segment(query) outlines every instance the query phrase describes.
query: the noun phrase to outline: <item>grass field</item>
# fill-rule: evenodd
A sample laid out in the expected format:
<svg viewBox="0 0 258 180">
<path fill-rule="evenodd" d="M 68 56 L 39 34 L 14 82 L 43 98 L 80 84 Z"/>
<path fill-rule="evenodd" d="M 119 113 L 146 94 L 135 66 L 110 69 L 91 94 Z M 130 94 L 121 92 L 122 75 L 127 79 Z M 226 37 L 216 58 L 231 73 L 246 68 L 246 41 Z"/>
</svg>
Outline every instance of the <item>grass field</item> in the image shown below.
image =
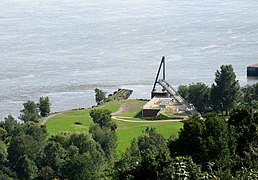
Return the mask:
<svg viewBox="0 0 258 180">
<path fill-rule="evenodd" d="M 115 116 L 121 116 L 126 117 L 123 119 L 130 120 L 136 120 L 140 122 L 127 122 L 115 120 L 118 126 L 117 132 L 118 142 L 117 151 L 119 156 L 130 144 L 132 139 L 137 137 L 148 127 L 155 127 L 157 131 L 165 137 L 169 138 L 172 134 L 177 135 L 178 131 L 184 124 L 180 122 L 150 122 L 152 121 L 147 122 L 143 120 L 134 117 L 140 112 L 142 107 L 147 101 L 131 100 L 123 100 L 116 102 L 112 102 L 104 104 L 95 108 L 104 108 L 109 110 L 113 112 L 120 110 L 120 106 L 124 107 L 124 111 L 122 111 Z M 57 115 L 49 119 L 46 125 L 48 132 L 50 135 L 65 131 L 68 132 L 88 132 L 89 127 L 93 122 L 89 114 L 90 108 L 85 110 L 75 110 L 66 112 L 62 114 Z M 83 125 L 77 125 L 73 123 L 79 122 Z"/>
</svg>

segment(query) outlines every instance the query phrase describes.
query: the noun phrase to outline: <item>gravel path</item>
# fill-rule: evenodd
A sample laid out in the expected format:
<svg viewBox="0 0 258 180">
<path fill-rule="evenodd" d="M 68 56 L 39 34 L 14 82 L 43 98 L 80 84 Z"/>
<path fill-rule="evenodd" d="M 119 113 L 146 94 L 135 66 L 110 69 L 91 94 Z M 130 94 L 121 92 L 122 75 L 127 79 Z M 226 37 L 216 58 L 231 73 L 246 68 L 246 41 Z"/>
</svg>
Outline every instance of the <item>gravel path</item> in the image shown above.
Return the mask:
<svg viewBox="0 0 258 180">
<path fill-rule="evenodd" d="M 45 125 L 47 123 L 48 119 L 52 118 L 58 115 L 64 114 L 64 112 L 57 112 L 59 113 L 55 113 L 48 116 L 44 118 L 44 119 L 41 123 L 41 125 Z"/>
</svg>

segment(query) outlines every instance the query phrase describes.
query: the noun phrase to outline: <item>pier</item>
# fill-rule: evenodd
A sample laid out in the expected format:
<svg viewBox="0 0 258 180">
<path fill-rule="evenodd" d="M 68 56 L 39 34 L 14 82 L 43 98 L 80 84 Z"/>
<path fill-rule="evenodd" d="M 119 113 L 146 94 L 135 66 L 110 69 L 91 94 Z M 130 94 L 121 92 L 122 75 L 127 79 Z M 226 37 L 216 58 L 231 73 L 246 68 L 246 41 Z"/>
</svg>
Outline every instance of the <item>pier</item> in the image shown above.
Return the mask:
<svg viewBox="0 0 258 180">
<path fill-rule="evenodd" d="M 171 86 L 165 79 L 165 57 L 162 57 L 162 58 L 154 83 L 153 88 L 151 92 L 151 100 L 144 106 L 143 111 L 143 116 L 147 116 L 151 115 L 154 116 L 159 114 L 169 103 L 163 103 L 164 101 L 162 100 L 166 100 L 169 98 L 173 101 L 174 101 L 180 104 L 184 107 L 186 111 L 191 112 L 189 113 L 194 114 L 198 113 L 198 112 L 193 105 L 189 104 L 176 90 L 176 89 Z M 157 84 L 160 85 L 161 89 L 157 89 L 156 86 Z M 162 76 L 163 77 L 159 79 L 161 71 L 163 71 Z M 163 102 L 161 104 L 157 105 L 156 101 L 158 102 L 159 99 L 159 102 Z"/>
</svg>

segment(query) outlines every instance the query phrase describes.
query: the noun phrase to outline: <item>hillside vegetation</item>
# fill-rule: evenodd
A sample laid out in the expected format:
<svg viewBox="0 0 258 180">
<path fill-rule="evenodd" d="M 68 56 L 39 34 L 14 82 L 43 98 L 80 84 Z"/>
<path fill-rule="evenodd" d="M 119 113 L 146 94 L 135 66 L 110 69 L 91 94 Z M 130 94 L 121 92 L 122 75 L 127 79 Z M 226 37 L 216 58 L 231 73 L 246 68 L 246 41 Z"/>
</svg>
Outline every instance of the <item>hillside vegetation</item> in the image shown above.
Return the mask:
<svg viewBox="0 0 258 180">
<path fill-rule="evenodd" d="M 142 108 L 146 101 L 140 100 L 120 100 L 122 101 L 111 102 L 105 103 L 94 108 L 99 109 L 107 109 L 114 113 L 116 117 L 122 117 L 118 119 L 113 117 L 113 119 L 117 124 L 118 128 L 116 129 L 118 140 L 118 144 L 117 149 L 118 155 L 125 151 L 125 150 L 130 144 L 133 138 L 137 137 L 148 127 L 152 127 L 156 128 L 157 132 L 161 133 L 164 137 L 169 138 L 173 134 L 177 135 L 177 133 L 183 125 L 181 122 L 163 122 L 142 120 L 134 117 L 140 113 Z M 56 134 L 62 132 L 88 132 L 90 124 L 93 124 L 92 118 L 89 115 L 91 108 L 90 109 L 78 110 L 74 110 L 70 111 L 54 116 L 47 121 L 46 126 L 47 130 L 50 135 Z M 133 119 L 133 122 L 129 121 Z M 122 109 L 121 111 L 120 106 Z M 121 121 L 126 120 L 128 121 Z"/>
</svg>

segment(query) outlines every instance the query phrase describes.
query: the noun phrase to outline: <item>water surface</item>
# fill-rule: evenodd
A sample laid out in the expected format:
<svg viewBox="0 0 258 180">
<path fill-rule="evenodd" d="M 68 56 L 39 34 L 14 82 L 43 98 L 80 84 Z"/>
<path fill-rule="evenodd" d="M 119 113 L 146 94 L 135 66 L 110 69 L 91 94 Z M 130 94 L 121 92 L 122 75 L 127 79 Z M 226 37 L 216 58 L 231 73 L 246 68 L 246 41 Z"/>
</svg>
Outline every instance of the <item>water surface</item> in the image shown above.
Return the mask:
<svg viewBox="0 0 258 180">
<path fill-rule="evenodd" d="M 0 120 L 9 114 L 18 115 L 23 103 L 29 99 L 37 101 L 40 96 L 49 96 L 52 103 L 52 111 L 59 111 L 81 107 L 88 107 L 94 104 L 94 87 L 100 87 L 109 93 L 118 88 L 129 88 L 134 90 L 133 98 L 148 98 L 161 57 L 166 55 L 167 75 L 167 80 L 176 87 L 181 84 L 187 84 L 201 81 L 210 85 L 213 81 L 215 71 L 223 64 L 232 64 L 242 86 L 249 82 L 246 76 L 246 66 L 258 62 L 258 0 L 131 0 L 127 2 L 122 0 L 0 0 Z M 257 81 L 251 79 L 251 83 Z"/>
</svg>

